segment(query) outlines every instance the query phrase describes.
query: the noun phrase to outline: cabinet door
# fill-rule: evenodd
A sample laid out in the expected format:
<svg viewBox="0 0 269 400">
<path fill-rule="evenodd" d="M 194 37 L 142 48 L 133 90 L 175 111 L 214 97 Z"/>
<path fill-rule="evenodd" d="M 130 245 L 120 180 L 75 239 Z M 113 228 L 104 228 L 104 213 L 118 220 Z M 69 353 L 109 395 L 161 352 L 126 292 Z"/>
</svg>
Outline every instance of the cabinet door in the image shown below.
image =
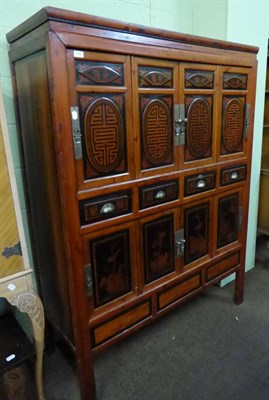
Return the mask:
<svg viewBox="0 0 269 400">
<path fill-rule="evenodd" d="M 141 272 L 141 286 L 152 283 L 157 284 L 164 281 L 160 278 L 164 278 L 177 271 L 178 262 L 175 256 L 175 232 L 177 229 L 177 210 L 173 210 L 168 212 L 144 218 L 139 222 L 140 240 L 140 263 L 142 271 Z"/>
<path fill-rule="evenodd" d="M 100 231 L 84 238 L 84 243 L 86 266 L 85 265 L 86 282 L 91 290 L 92 284 L 92 292 L 95 309 L 112 301 L 120 298 L 125 295 L 132 295 L 137 287 L 137 276 L 135 266 L 135 254 L 133 250 L 135 247 L 135 237 L 133 224 L 126 223 L 119 226 L 115 229 L 111 228 L 104 231 Z"/>
<path fill-rule="evenodd" d="M 229 191 L 224 194 L 217 196 L 216 201 L 217 217 L 216 244 L 217 252 L 220 253 L 228 248 L 233 247 L 239 244 L 242 240 L 243 209 L 243 194 L 242 189 L 238 189 L 235 191 Z"/>
<path fill-rule="evenodd" d="M 133 58 L 133 79 L 132 83 L 133 89 L 134 119 L 135 141 L 136 151 L 137 177 L 144 176 L 150 176 L 166 172 L 175 171 L 178 167 L 178 157 L 175 153 L 174 144 L 173 108 L 176 101 L 176 91 L 178 87 L 177 81 L 178 77 L 177 68 L 177 64 L 172 62 L 156 60 L 144 58 Z"/>
<path fill-rule="evenodd" d="M 212 245 L 211 241 L 213 221 L 213 206 L 212 199 L 207 199 L 202 202 L 193 203 L 183 208 L 184 234 L 185 241 L 184 262 L 184 269 L 192 268 L 196 264 L 198 264 L 210 258 L 212 251 Z"/>
<path fill-rule="evenodd" d="M 185 137 L 183 164 L 182 166 L 186 168 L 212 163 L 215 158 L 215 149 L 214 142 L 217 135 L 215 134 L 216 128 L 215 120 L 217 120 L 216 115 L 217 110 L 216 103 L 216 91 L 215 91 L 217 76 L 217 66 L 189 64 L 182 64 L 180 68 L 180 125 L 181 123 L 180 131 Z"/>
<path fill-rule="evenodd" d="M 130 62 L 129 57 L 90 52 L 74 51 L 69 50 L 67 54 L 70 84 L 70 106 L 73 139 L 74 155 L 79 189 L 100 186 L 114 182 L 122 182 L 133 178 L 133 154 L 132 117 L 130 101 Z"/>
<path fill-rule="evenodd" d="M 219 146 L 219 156 L 220 160 L 227 160 L 247 156 L 248 146 L 248 137 L 251 126 L 250 116 L 253 114 L 251 92 L 251 74 L 249 73 L 249 69 L 239 68 L 223 68 L 221 76 L 222 90 L 222 112 L 221 125 L 220 129 L 221 133 Z"/>
</svg>

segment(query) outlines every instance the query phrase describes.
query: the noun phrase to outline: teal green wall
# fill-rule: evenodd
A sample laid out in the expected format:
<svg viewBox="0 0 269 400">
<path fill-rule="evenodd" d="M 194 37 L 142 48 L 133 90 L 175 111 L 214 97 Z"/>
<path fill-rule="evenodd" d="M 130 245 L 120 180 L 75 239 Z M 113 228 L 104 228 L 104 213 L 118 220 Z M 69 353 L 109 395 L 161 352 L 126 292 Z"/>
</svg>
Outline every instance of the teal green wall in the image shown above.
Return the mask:
<svg viewBox="0 0 269 400">
<path fill-rule="evenodd" d="M 253 153 L 251 173 L 250 197 L 246 255 L 246 270 L 253 268 L 255 263 L 255 252 L 257 228 L 257 220 L 261 157 L 262 135 L 264 107 L 264 96 L 268 41 L 268 31 L 269 27 L 268 10 L 269 4 L 268 0 L 248 0 L 243 3 L 247 6 L 242 8 L 242 1 L 236 0 L 227 0 L 227 40 L 236 42 L 252 44 L 259 47 L 258 60 L 258 67 L 256 93 L 255 118 L 253 146 Z"/>
<path fill-rule="evenodd" d="M 193 34 L 201 36 L 224 40 L 226 40 L 227 22 L 227 0 L 192 0 L 193 22 Z"/>
<path fill-rule="evenodd" d="M 28 228 L 26 217 L 27 212 L 25 204 L 21 179 L 21 171 L 18 148 L 16 126 L 8 58 L 8 45 L 5 38 L 6 33 L 33 14 L 46 5 L 68 9 L 136 23 L 168 29 L 186 33 L 250 44 L 258 45 L 261 49 L 258 57 L 259 61 L 255 124 L 255 137 L 253 146 L 254 154 L 254 162 L 252 168 L 252 180 L 250 198 L 250 213 L 247 248 L 247 257 L 246 264 L 248 269 L 254 266 L 257 209 L 258 205 L 259 173 L 261 151 L 262 123 L 263 113 L 265 64 L 268 35 L 268 0 L 249 0 L 243 2 L 239 0 L 108 0 L 49 1 L 41 0 L 30 1 L 0 0 L 0 82 L 2 87 L 16 175 L 18 184 L 22 215 L 24 223 L 30 260 L 32 266 L 31 252 Z"/>
</svg>

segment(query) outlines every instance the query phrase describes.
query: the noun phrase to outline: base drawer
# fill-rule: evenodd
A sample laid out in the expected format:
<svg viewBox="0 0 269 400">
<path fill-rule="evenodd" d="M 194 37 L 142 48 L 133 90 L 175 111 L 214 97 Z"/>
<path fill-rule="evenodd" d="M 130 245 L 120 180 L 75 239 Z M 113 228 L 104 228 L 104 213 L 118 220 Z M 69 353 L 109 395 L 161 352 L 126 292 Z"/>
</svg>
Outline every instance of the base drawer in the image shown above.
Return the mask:
<svg viewBox="0 0 269 400">
<path fill-rule="evenodd" d="M 152 313 L 151 300 L 149 299 L 125 311 L 119 315 L 108 320 L 97 326 L 92 328 L 91 332 L 92 336 L 92 346 L 95 347 L 123 332 L 124 330 L 129 329 L 144 320 L 151 316 Z"/>
<path fill-rule="evenodd" d="M 160 293 L 158 293 L 158 310 L 161 310 L 166 307 L 180 299 L 189 294 L 200 287 L 202 287 L 201 277 L 200 273 L 189 278 L 182 282 L 176 284 L 167 288 L 163 291 Z"/>
<path fill-rule="evenodd" d="M 207 268 L 206 273 L 206 282 L 208 282 L 220 275 L 239 265 L 240 261 L 240 252 L 238 252 L 234 254 Z"/>
</svg>

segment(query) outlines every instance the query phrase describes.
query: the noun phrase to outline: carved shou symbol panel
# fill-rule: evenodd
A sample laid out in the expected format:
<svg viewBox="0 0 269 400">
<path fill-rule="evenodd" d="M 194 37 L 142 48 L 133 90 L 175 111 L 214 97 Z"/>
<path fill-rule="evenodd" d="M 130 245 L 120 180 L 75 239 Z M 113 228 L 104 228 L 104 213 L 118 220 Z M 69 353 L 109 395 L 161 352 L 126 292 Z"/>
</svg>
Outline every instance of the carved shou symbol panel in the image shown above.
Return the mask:
<svg viewBox="0 0 269 400">
<path fill-rule="evenodd" d="M 173 86 L 173 70 L 170 68 L 151 67 L 145 66 L 139 66 L 138 69 L 139 87 L 144 88 L 142 87 L 149 88 L 172 88 Z"/>
<path fill-rule="evenodd" d="M 92 263 L 94 295 L 95 306 L 97 307 L 123 295 L 131 291 L 131 268 L 129 244 L 129 233 L 127 229 L 110 235 L 106 235 L 90 241 L 90 251 Z"/>
<path fill-rule="evenodd" d="M 234 90 L 243 90 L 247 89 L 247 74 L 243 74 L 231 73 L 226 72 L 225 74 L 224 72 L 223 83 L 223 89 Z"/>
<path fill-rule="evenodd" d="M 184 219 L 185 233 L 186 243 L 185 250 L 184 263 L 187 264 L 207 254 L 208 252 L 208 246 L 209 216 L 209 203 L 205 203 L 198 206 L 192 207 L 185 209 L 184 214 Z"/>
<path fill-rule="evenodd" d="M 140 100 L 141 122 L 141 131 L 142 135 L 141 140 L 142 147 L 141 152 L 141 168 L 145 169 L 171 164 L 173 160 L 173 155 L 172 124 L 172 96 L 161 97 L 163 96 L 141 95 Z"/>
<path fill-rule="evenodd" d="M 238 223 L 239 201 L 239 194 L 237 193 L 228 197 L 222 198 L 219 200 L 218 209 L 218 248 L 233 242 L 237 240 L 238 228 Z"/>
<path fill-rule="evenodd" d="M 189 161 L 211 157 L 212 153 L 212 107 L 212 96 L 186 96 L 185 100 L 187 112 L 187 130 L 186 134 L 185 157 L 185 161 Z"/>
<path fill-rule="evenodd" d="M 76 77 L 77 83 L 81 85 L 116 86 L 124 86 L 124 77 L 123 73 L 124 69 L 123 64 L 111 63 L 107 63 L 96 61 L 76 61 Z"/>
<path fill-rule="evenodd" d="M 208 89 L 212 89 L 214 86 L 214 73 L 213 71 L 193 70 L 186 70 L 185 73 L 185 88 L 189 89 L 193 88 Z"/>
<path fill-rule="evenodd" d="M 144 259 L 145 277 L 145 282 L 148 283 L 153 281 L 173 271 L 174 269 L 174 227 L 173 216 L 172 215 L 164 217 L 145 223 L 143 226 Z"/>
<path fill-rule="evenodd" d="M 237 97 L 223 96 L 223 118 L 222 125 L 221 148 L 221 155 L 232 153 L 239 152 L 243 150 L 243 139 L 244 119 L 245 97 Z"/>
<path fill-rule="evenodd" d="M 125 113 L 124 95 L 120 94 L 116 95 L 79 95 L 81 115 L 81 120 L 84 121 L 83 125 L 83 145 L 84 167 L 86 178 L 95 178 L 124 172 L 127 170 L 126 153 Z"/>
</svg>

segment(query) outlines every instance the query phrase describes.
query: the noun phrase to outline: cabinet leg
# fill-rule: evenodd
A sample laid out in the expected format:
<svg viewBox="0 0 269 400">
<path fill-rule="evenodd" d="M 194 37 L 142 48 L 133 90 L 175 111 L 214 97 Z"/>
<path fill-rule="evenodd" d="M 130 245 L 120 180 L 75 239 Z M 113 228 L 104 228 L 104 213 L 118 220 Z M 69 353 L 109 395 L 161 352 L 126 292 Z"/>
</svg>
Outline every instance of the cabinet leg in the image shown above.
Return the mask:
<svg viewBox="0 0 269 400">
<path fill-rule="evenodd" d="M 234 303 L 237 305 L 241 304 L 243 302 L 244 290 L 244 271 L 239 270 L 239 271 L 236 272 L 235 288 L 234 295 Z"/>
<path fill-rule="evenodd" d="M 33 290 L 24 292 L 17 295 L 12 298 L 8 299 L 9 303 L 17 308 L 20 312 L 27 313 L 30 319 L 33 331 L 37 355 L 36 360 L 36 365 L 35 370 L 37 390 L 38 396 L 38 400 L 44 400 L 43 383 L 43 361 L 44 339 L 44 329 L 45 325 L 44 320 L 44 311 L 42 303 L 39 297 Z"/>
</svg>

